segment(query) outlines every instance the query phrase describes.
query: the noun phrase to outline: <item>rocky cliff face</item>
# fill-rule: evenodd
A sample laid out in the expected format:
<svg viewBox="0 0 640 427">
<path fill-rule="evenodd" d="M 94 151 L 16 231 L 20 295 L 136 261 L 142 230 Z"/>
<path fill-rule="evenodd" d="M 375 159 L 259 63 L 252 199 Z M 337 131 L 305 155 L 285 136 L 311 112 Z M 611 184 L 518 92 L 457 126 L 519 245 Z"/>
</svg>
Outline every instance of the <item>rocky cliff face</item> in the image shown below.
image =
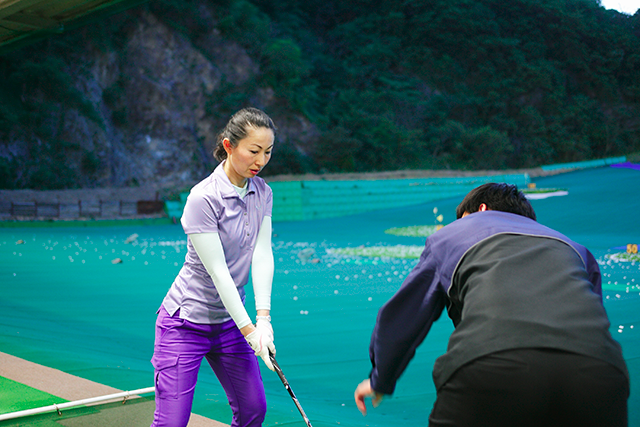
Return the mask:
<svg viewBox="0 0 640 427">
<path fill-rule="evenodd" d="M 56 103 L 54 111 L 46 112 L 45 125 L 52 132 L 45 138 L 25 122 L 0 133 L 0 157 L 20 165 L 13 180 L 27 182 L 29 174 L 39 173 L 35 154 L 54 144 L 63 144 L 64 168 L 58 169 L 74 175 L 75 187 L 119 187 L 152 185 L 162 188 L 186 188 L 210 173 L 216 163 L 211 154 L 217 133 L 232 113 L 229 106 L 221 106 L 225 87 L 241 87 L 260 74 L 259 62 L 237 43 L 224 37 L 212 26 L 205 36 L 194 42 L 143 7 L 125 12 L 130 23 L 117 36 L 122 39 L 121 49 L 106 48 L 77 36 L 74 40 L 84 40 L 63 57 L 74 86 L 97 112 L 97 118 L 85 113 L 75 105 L 53 99 L 40 88 L 24 86 L 19 95 L 37 106 L 44 101 Z M 316 134 L 314 127 L 304 118 L 273 107 L 274 95 L 270 88 L 250 84 L 242 104 L 266 109 L 281 130 L 279 140 L 303 148 Z M 79 34 L 89 30 L 81 27 Z"/>
<path fill-rule="evenodd" d="M 148 12 L 143 12 L 118 62 L 96 61 L 94 75 L 99 86 L 111 89 L 116 94 L 111 101 L 113 110 L 105 109 L 113 124 L 112 135 L 105 144 L 106 151 L 102 157 L 110 167 L 107 173 L 113 185 L 118 186 L 134 183 L 155 182 L 162 185 L 193 181 L 203 174 L 209 165 L 206 147 L 212 146 L 215 136 L 212 120 L 206 113 L 206 103 L 220 84 L 222 73 L 182 36 L 173 31 Z M 130 124 L 122 129 L 117 126 L 118 120 Z M 227 58 L 217 57 L 221 61 L 226 62 Z"/>
</svg>

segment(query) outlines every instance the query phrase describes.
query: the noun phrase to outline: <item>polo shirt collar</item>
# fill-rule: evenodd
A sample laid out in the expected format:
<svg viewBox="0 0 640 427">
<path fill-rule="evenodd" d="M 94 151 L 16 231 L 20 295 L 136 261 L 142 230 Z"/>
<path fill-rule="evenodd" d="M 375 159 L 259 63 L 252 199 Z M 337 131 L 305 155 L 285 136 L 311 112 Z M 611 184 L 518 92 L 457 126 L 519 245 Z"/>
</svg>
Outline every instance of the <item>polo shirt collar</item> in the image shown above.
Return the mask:
<svg viewBox="0 0 640 427">
<path fill-rule="evenodd" d="M 214 177 L 216 181 L 220 184 L 220 188 L 221 194 L 223 198 L 231 198 L 235 197 L 239 198 L 239 196 L 233 185 L 230 181 L 224 170 L 225 159 L 215 168 L 214 173 Z M 248 183 L 247 194 L 255 193 L 255 185 L 253 182 L 253 178 L 248 178 Z"/>
</svg>

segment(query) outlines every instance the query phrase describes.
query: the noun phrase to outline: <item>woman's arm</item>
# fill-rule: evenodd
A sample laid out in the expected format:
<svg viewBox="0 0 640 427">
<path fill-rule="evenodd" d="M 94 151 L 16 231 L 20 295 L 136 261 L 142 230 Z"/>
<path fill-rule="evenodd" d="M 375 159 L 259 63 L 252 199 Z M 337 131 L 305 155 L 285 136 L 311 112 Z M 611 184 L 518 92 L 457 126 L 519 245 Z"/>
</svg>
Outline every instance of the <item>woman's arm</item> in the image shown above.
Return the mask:
<svg viewBox="0 0 640 427">
<path fill-rule="evenodd" d="M 271 243 L 272 228 L 271 217 L 264 216 L 257 238 L 252 258 L 252 279 L 255 297 L 255 302 L 257 315 L 256 320 L 256 328 L 268 336 L 273 343 L 274 338 L 274 334 L 270 316 L 272 283 L 274 271 L 274 261 Z M 275 346 L 272 344 L 268 349 L 275 355 Z"/>
<path fill-rule="evenodd" d="M 273 372 L 274 368 L 269 358 L 269 352 L 275 355 L 275 347 L 273 343 L 273 335 L 272 328 L 270 334 L 262 327 L 256 328 L 251 321 L 243 304 L 226 262 L 223 248 L 218 233 L 201 233 L 197 234 L 190 234 L 189 237 L 196 251 L 207 271 L 212 278 L 223 304 L 247 341 L 256 354 L 262 358 L 268 368 Z"/>
<path fill-rule="evenodd" d="M 255 329 L 242 302 L 236 286 L 230 273 L 225 259 L 224 250 L 218 233 L 200 233 L 198 234 L 190 234 L 189 237 L 197 253 L 215 285 L 222 302 L 239 329 L 242 331 L 245 336 L 250 333 Z"/>
<path fill-rule="evenodd" d="M 272 226 L 271 217 L 264 216 L 257 238 L 252 258 L 252 279 L 255 296 L 255 303 L 258 316 L 269 316 L 271 305 L 271 298 L 272 284 L 274 272 L 274 258 L 271 244 Z"/>
</svg>

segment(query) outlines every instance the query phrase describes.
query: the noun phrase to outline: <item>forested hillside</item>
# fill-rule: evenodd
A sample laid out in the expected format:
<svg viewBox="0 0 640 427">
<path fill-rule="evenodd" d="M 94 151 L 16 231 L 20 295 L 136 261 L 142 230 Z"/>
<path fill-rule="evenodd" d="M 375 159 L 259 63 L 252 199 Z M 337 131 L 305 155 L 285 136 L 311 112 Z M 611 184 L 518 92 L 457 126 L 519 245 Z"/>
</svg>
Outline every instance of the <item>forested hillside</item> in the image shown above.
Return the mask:
<svg viewBox="0 0 640 427">
<path fill-rule="evenodd" d="M 97 21 L 63 35 L 57 35 L 0 56 L 0 188 L 69 188 L 153 184 L 178 187 L 196 182 L 215 166 L 210 152 L 216 133 L 235 110 L 252 104 L 271 114 L 280 131 L 274 157 L 263 173 L 360 172 L 411 169 L 505 169 L 622 155 L 640 151 L 640 11 L 632 17 L 600 7 L 598 0 L 418 0 L 412 1 L 264 0 L 153 0 L 141 6 Z"/>
</svg>

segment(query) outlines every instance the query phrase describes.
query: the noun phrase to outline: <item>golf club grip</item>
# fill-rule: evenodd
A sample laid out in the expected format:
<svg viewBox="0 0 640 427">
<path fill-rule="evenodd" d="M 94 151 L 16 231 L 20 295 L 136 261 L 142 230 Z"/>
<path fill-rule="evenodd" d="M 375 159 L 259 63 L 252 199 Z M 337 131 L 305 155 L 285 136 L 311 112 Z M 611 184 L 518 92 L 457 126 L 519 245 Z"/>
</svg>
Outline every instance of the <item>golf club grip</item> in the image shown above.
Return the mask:
<svg viewBox="0 0 640 427">
<path fill-rule="evenodd" d="M 303 418 L 307 426 L 308 427 L 312 427 L 311 423 L 290 386 L 280 367 L 276 361 L 274 355 L 269 351 L 269 357 L 273 365 L 276 372 L 290 395 L 296 406 Z"/>
</svg>

